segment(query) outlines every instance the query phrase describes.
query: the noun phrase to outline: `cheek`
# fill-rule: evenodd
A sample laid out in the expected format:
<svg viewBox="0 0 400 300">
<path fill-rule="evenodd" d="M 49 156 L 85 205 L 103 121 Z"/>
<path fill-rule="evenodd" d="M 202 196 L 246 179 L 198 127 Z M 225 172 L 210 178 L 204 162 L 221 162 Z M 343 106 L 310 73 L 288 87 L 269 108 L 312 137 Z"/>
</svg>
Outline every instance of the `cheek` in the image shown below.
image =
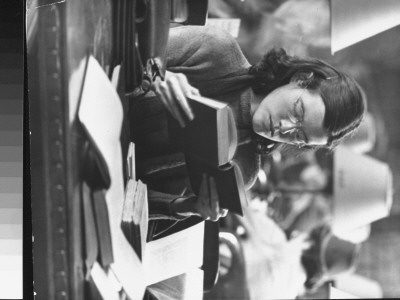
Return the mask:
<svg viewBox="0 0 400 300">
<path fill-rule="evenodd" d="M 252 119 L 253 123 L 253 124 L 258 125 L 262 124 L 264 119 L 268 117 L 269 114 L 268 111 L 267 107 L 261 103 L 259 107 L 256 110 L 254 114 Z"/>
<path fill-rule="evenodd" d="M 285 101 L 285 98 L 281 97 L 275 97 L 270 100 L 270 101 L 266 102 L 264 106 L 264 110 L 267 111 L 274 121 L 278 122 L 281 118 L 286 118 L 291 107 L 289 101 Z"/>
</svg>

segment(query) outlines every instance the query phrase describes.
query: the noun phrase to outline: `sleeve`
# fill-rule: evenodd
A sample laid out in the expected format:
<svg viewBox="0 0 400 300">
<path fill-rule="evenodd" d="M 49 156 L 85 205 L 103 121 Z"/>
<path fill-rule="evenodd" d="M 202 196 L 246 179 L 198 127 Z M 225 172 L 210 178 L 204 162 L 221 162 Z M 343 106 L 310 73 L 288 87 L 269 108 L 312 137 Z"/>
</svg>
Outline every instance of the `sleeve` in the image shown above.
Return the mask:
<svg viewBox="0 0 400 300">
<path fill-rule="evenodd" d="M 174 220 L 182 220 L 188 217 L 181 216 L 174 213 L 171 208 L 172 203 L 179 198 L 189 198 L 195 195 L 188 195 L 182 196 L 159 192 L 151 190 L 148 190 L 149 215 L 151 220 L 167 219 Z"/>
<path fill-rule="evenodd" d="M 205 26 L 181 26 L 170 29 L 167 51 L 167 69 L 172 72 L 183 73 L 188 77 L 189 80 L 195 87 L 198 82 L 210 81 L 221 78 L 224 78 L 241 70 L 248 69 L 250 65 L 241 50 L 237 42 L 228 32 Z"/>
</svg>

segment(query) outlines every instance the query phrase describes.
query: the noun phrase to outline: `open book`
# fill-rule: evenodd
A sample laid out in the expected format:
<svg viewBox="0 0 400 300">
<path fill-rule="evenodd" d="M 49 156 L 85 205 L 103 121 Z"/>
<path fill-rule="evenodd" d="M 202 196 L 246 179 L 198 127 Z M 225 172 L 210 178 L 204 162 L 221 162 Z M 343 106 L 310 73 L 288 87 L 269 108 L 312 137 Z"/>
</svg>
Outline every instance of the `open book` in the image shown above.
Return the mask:
<svg viewBox="0 0 400 300">
<path fill-rule="evenodd" d="M 200 187 L 201 179 L 204 172 L 215 179 L 218 192 L 220 207 L 224 208 L 243 216 L 242 205 L 247 203 L 247 200 L 242 175 L 239 167 L 233 160 L 238 143 L 236 126 L 232 110 L 227 104 L 216 100 L 200 96 L 190 96 L 188 100 L 196 119 L 187 124 L 183 129 L 179 128 L 176 122 L 172 120 L 170 127 L 173 141 L 180 147 L 185 154 L 188 171 L 193 190 L 197 193 Z"/>
</svg>

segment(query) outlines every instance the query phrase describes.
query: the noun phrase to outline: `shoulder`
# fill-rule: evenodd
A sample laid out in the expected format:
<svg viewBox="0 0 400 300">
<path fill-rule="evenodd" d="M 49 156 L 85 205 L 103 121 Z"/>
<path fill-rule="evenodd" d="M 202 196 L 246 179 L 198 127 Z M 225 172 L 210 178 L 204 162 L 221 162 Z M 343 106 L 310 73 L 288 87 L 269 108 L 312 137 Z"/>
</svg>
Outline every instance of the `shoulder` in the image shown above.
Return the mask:
<svg viewBox="0 0 400 300">
<path fill-rule="evenodd" d="M 250 67 L 236 39 L 225 30 L 206 26 L 181 26 L 179 27 L 170 28 L 169 41 L 176 49 L 177 44 L 181 47 L 188 48 L 192 54 L 198 57 L 206 56 L 210 60 L 217 59 L 216 63 L 222 59 L 223 61 L 227 60 L 233 63 L 238 63 L 246 67 Z"/>
<path fill-rule="evenodd" d="M 228 43 L 237 44 L 236 40 L 225 30 L 207 26 L 179 26 L 177 27 L 171 28 L 169 34 L 171 39 L 180 38 L 186 38 L 189 40 L 193 40 L 201 42 L 207 41 L 212 43 L 221 44 Z"/>
</svg>

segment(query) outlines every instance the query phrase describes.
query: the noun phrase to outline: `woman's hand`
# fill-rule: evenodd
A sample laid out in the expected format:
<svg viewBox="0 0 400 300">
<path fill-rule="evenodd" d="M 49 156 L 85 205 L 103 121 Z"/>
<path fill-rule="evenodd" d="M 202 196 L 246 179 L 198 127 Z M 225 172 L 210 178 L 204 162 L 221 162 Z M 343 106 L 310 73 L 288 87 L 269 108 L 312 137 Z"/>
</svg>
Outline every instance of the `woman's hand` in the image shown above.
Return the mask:
<svg viewBox="0 0 400 300">
<path fill-rule="evenodd" d="M 229 211 L 226 209 L 221 209 L 219 206 L 219 201 L 215 181 L 213 177 L 208 178 L 206 174 L 203 174 L 202 182 L 200 188 L 199 194 L 197 197 L 187 198 L 178 198 L 172 205 L 172 210 L 176 213 L 183 216 L 189 216 L 194 215 L 201 216 L 204 220 L 218 221 L 220 217 L 225 217 Z"/>
<path fill-rule="evenodd" d="M 194 95 L 201 95 L 197 89 L 190 85 L 185 75 L 181 73 L 173 73 L 167 71 L 166 73 L 165 80 L 163 81 L 157 77 L 155 82 L 153 86 L 154 92 L 158 95 L 160 99 L 171 114 L 179 123 L 181 127 L 185 127 L 186 120 L 193 120 L 194 116 L 190 107 L 187 101 L 187 96 Z"/>
</svg>

